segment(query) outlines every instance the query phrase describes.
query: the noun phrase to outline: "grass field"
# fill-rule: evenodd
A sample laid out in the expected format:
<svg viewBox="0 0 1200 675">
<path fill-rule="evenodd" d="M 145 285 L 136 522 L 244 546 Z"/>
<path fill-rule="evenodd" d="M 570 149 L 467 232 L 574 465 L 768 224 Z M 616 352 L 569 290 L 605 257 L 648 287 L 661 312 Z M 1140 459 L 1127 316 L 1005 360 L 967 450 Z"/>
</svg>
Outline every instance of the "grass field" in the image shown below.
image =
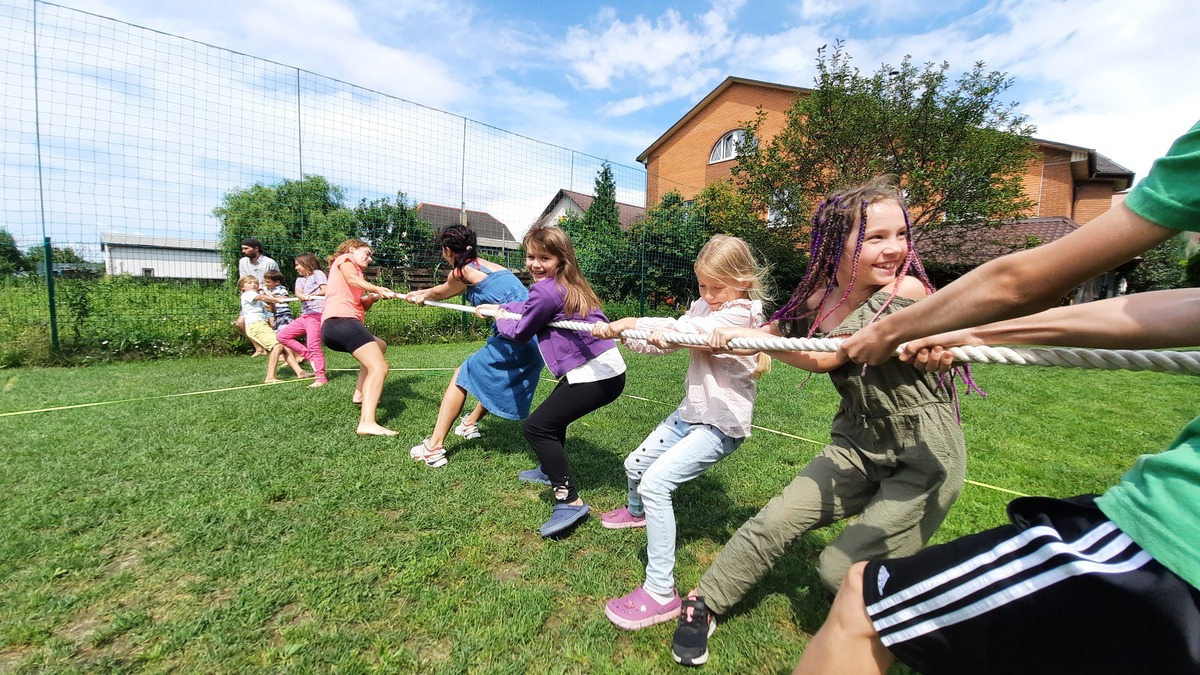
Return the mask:
<svg viewBox="0 0 1200 675">
<path fill-rule="evenodd" d="M 354 372 L 334 372 L 329 386 L 313 390 L 296 381 L 260 387 L 263 363 L 244 356 L 111 364 L 82 369 L 0 369 L 0 672 L 262 672 L 629 673 L 674 672 L 669 646 L 673 623 L 630 633 L 614 628 L 603 615 L 602 602 L 630 590 L 642 580 L 645 538 L 641 530 L 604 531 L 595 515 L 565 540 L 542 540 L 536 533 L 552 502 L 547 489 L 517 482 L 516 473 L 535 464 L 516 423 L 488 417 L 481 441 L 450 440 L 450 465 L 438 471 L 410 461 L 406 450 L 428 432 L 450 372 L 423 368 L 454 368 L 477 344 L 394 347 L 379 420 L 402 433 L 395 440 L 354 436 L 357 409 L 350 403 Z M 1196 379 L 1176 375 L 989 366 L 975 371 L 989 398 L 965 397 L 962 404 L 972 481 L 1023 493 L 1061 496 L 1104 490 L 1140 455 L 1162 449 L 1196 413 Z M 827 378 L 817 375 L 798 391 L 804 374 L 779 364 L 761 383 L 756 424 L 812 441 L 759 431 L 739 451 L 676 495 L 679 530 L 678 584 L 689 589 L 736 528 L 785 485 L 825 441 L 837 401 Z M 714 636 L 708 673 L 788 672 L 829 608 L 813 563 L 833 530 L 811 534 L 796 544 Z M 624 352 L 630 365 L 628 393 L 650 400 L 624 398 L 571 426 L 567 448 L 582 495 L 597 512 L 620 506 L 624 497 L 623 457 L 679 402 L 686 356 L 644 357 Z M 935 541 L 1000 524 L 1009 493 L 969 483 Z M 99 402 L 114 403 L 27 414 L 10 413 Z M 329 366 L 348 369 L 354 362 L 334 354 Z"/>
</svg>

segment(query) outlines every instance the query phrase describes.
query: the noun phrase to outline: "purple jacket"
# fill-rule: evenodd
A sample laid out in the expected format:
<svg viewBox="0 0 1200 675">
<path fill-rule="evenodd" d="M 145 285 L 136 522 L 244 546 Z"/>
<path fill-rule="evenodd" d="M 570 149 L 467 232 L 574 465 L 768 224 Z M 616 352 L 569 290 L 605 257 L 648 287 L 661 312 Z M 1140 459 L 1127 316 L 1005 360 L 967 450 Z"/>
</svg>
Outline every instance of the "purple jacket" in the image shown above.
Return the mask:
<svg viewBox="0 0 1200 675">
<path fill-rule="evenodd" d="M 593 310 L 581 318 L 577 316 L 568 317 L 564 312 L 565 293 L 553 278 L 547 278 L 537 282 L 530 287 L 528 300 L 503 304 L 501 308 L 508 312 L 522 315 L 520 320 L 501 318 L 496 320 L 495 325 L 500 336 L 516 341 L 527 341 L 536 334 L 539 348 L 547 367 L 556 378 L 617 346 L 612 339 L 598 339 L 586 332 L 550 327 L 549 323 L 562 320 L 579 320 L 591 323 L 602 321 L 609 322 L 601 310 Z"/>
</svg>

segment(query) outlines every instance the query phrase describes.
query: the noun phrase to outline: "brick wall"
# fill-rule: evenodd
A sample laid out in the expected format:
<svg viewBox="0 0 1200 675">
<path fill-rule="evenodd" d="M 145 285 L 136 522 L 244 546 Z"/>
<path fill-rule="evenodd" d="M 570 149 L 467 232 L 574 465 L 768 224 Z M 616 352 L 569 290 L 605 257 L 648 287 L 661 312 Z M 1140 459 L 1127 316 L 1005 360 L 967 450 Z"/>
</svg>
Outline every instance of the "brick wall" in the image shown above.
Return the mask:
<svg viewBox="0 0 1200 675">
<path fill-rule="evenodd" d="M 761 133 L 764 140 L 772 138 L 783 128 L 786 120 L 784 113 L 794 101 L 794 92 L 739 83 L 734 83 L 669 138 L 647 158 L 647 206 L 656 205 L 667 191 L 676 190 L 687 200 L 693 199 L 708 183 L 730 177 L 735 159 L 710 165 L 708 159 L 714 146 L 725 134 L 754 120 L 760 105 L 767 114 Z"/>
<path fill-rule="evenodd" d="M 1114 204 L 1112 185 L 1106 182 L 1088 182 L 1079 184 L 1076 188 L 1073 220 L 1080 225 L 1087 223 L 1109 209 Z"/>
</svg>

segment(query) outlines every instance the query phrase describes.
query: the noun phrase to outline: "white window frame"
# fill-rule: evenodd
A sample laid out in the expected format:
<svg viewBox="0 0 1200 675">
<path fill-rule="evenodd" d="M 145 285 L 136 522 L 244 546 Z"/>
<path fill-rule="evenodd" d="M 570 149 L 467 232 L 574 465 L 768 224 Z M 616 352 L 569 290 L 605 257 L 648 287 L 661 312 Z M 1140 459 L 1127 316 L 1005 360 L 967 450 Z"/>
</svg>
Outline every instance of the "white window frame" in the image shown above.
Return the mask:
<svg viewBox="0 0 1200 675">
<path fill-rule="evenodd" d="M 723 135 L 717 142 L 710 153 L 709 163 L 712 164 L 732 160 L 737 158 L 737 147 L 744 137 L 746 132 L 742 129 L 734 129 Z"/>
</svg>

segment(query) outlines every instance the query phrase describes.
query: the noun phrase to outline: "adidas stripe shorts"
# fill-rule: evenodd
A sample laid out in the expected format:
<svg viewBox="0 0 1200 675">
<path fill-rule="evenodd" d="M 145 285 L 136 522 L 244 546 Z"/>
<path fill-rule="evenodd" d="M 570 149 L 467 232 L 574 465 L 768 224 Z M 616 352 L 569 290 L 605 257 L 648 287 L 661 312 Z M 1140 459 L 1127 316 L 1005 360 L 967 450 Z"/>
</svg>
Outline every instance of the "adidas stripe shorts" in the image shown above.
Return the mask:
<svg viewBox="0 0 1200 675">
<path fill-rule="evenodd" d="M 866 567 L 863 592 L 869 616 L 882 641 L 901 662 L 926 675 L 1006 673 L 1036 674 L 1107 673 L 1200 674 L 1200 592 L 1157 562 L 1111 522 L 1094 504 L 1094 495 L 1062 500 L 1036 497 L 1013 500 L 1008 509 L 1011 524 L 929 548 L 906 558 L 873 561 Z"/>
</svg>

